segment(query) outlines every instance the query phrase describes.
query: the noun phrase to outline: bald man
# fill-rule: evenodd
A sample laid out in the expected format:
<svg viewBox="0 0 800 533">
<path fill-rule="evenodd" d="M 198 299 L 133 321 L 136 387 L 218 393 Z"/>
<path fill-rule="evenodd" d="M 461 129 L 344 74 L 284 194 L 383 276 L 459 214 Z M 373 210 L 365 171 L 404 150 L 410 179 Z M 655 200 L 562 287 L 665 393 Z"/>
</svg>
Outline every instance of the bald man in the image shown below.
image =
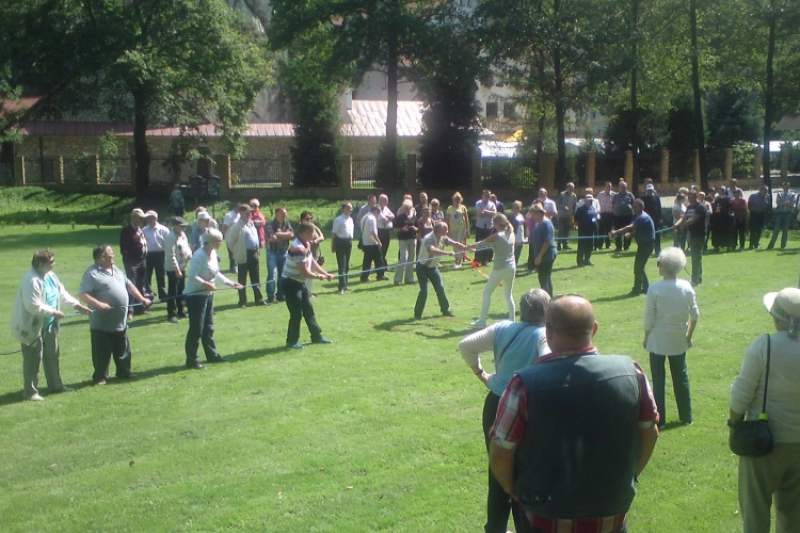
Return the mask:
<svg viewBox="0 0 800 533">
<path fill-rule="evenodd" d="M 504 489 L 523 510 L 534 531 L 597 531 L 623 533 L 627 531 L 626 515 L 635 495 L 635 480 L 643 471 L 652 454 L 658 437 L 656 405 L 647 379 L 639 365 L 626 356 L 600 356 L 591 341 L 598 329 L 591 303 L 579 296 L 570 295 L 553 300 L 545 313 L 545 334 L 552 353 L 537 359 L 533 365 L 519 372 L 509 383 L 500 401 L 490 443 L 490 466 L 495 477 Z"/>
</svg>

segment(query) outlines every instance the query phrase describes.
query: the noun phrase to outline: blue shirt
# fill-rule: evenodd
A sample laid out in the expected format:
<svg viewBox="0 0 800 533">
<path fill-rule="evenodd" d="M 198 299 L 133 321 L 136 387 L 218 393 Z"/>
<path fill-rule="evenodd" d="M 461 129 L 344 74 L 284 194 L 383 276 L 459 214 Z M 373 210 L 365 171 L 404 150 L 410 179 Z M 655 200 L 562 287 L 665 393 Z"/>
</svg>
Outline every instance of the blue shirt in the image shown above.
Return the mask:
<svg viewBox="0 0 800 533">
<path fill-rule="evenodd" d="M 636 216 L 633 221 L 634 229 L 634 235 L 638 245 L 654 243 L 655 239 L 655 230 L 653 220 L 648 214 L 643 211 L 640 215 Z"/>
<path fill-rule="evenodd" d="M 246 250 L 255 250 L 259 248 L 260 244 L 257 230 L 252 222 L 249 222 L 243 226 L 243 237 L 245 238 Z"/>
<path fill-rule="evenodd" d="M 506 320 L 497 324 L 494 329 L 494 345 L 495 373 L 490 376 L 487 385 L 497 396 L 502 396 L 510 380 L 515 373 L 531 365 L 540 354 L 540 342 L 545 333 L 545 327 L 534 325 L 523 322 L 513 322 Z"/>
<path fill-rule="evenodd" d="M 557 254 L 554 237 L 554 229 L 553 225 L 548 219 L 544 219 L 541 223 L 537 224 L 530 236 L 530 241 L 532 244 L 534 257 L 537 257 L 545 242 L 549 242 L 550 246 L 542 257 L 542 262 L 551 262 L 555 260 Z"/>
<path fill-rule="evenodd" d="M 48 272 L 43 279 L 44 298 L 46 305 L 58 309 L 60 301 L 60 293 L 59 288 L 54 276 Z M 50 316 L 43 319 L 42 330 L 46 330 L 56 323 L 56 316 Z"/>
</svg>

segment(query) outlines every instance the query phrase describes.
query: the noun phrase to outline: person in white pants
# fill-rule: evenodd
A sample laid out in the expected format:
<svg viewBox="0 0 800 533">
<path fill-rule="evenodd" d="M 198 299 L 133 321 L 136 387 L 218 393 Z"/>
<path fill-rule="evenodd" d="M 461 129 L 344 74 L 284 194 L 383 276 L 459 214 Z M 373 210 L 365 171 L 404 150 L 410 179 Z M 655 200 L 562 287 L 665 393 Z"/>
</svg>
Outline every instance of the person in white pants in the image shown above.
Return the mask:
<svg viewBox="0 0 800 533">
<path fill-rule="evenodd" d="M 399 248 L 398 253 L 398 264 L 403 266 L 395 267 L 394 285 L 400 285 L 404 278 L 406 284 L 414 284 L 414 264 L 417 242 L 416 238 L 418 231 L 416 217 L 413 213 L 414 209 L 411 200 L 404 200 L 399 212 L 394 221 L 394 231 L 397 235 L 397 239 Z"/>
<path fill-rule="evenodd" d="M 484 289 L 480 317 L 471 323 L 472 326 L 485 327 L 491 300 L 492 293 L 498 285 L 502 284 L 503 290 L 503 296 L 508 308 L 509 318 L 512 322 L 515 318 L 515 305 L 512 292 L 516 268 L 514 253 L 515 243 L 515 238 L 512 226 L 504 214 L 496 214 L 492 220 L 495 233 L 476 243 L 470 248 L 474 251 L 490 246 L 494 253 L 493 269 Z"/>
</svg>

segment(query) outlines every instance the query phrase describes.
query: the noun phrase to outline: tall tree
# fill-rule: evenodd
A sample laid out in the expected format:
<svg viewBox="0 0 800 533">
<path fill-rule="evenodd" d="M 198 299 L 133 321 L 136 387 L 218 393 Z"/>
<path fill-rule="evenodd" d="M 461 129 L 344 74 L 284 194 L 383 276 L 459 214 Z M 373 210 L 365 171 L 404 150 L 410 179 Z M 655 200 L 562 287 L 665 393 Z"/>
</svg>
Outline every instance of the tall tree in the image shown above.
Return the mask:
<svg viewBox="0 0 800 533">
<path fill-rule="evenodd" d="M 689 0 L 690 37 L 691 45 L 691 72 L 693 103 L 693 116 L 695 147 L 697 151 L 699 159 L 701 186 L 704 190 L 708 189 L 709 183 L 708 184 L 707 166 L 705 154 L 705 134 L 703 122 L 702 92 L 699 66 L 700 60 L 700 48 L 698 43 L 697 0 Z"/>
</svg>

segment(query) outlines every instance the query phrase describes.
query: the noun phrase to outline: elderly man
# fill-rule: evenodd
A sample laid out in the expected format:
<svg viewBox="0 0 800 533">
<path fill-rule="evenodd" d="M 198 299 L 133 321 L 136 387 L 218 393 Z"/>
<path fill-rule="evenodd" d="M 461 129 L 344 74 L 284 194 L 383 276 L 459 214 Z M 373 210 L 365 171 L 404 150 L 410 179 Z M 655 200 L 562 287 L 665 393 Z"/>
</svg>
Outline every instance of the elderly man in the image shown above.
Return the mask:
<svg viewBox="0 0 800 533">
<path fill-rule="evenodd" d="M 240 216 L 239 209 L 240 205 L 236 204 L 232 206 L 230 211 L 225 214 L 222 225 L 220 226 L 220 230 L 224 237 L 226 237 L 228 232 L 239 220 Z M 227 245 L 227 251 L 229 262 L 229 272 L 234 273 L 238 272 L 238 267 L 232 247 Z"/>
<path fill-rule="evenodd" d="M 552 296 L 553 292 L 551 277 L 552 270 L 554 262 L 557 256 L 557 251 L 554 240 L 554 228 L 546 214 L 544 206 L 536 201 L 529 210 L 529 214 L 535 223 L 535 227 L 529 238 L 529 242 L 531 247 L 533 258 L 533 266 L 537 269 L 537 273 L 540 287 Z"/>
<path fill-rule="evenodd" d="M 660 227 L 662 219 L 662 207 L 660 198 L 655 189 L 651 178 L 645 179 L 645 192 L 640 198 L 644 203 L 644 210 L 651 218 L 654 224 L 656 231 L 658 231 Z M 655 240 L 655 246 L 654 251 L 657 256 L 661 252 L 661 242 L 660 233 L 656 233 Z"/>
<path fill-rule="evenodd" d="M 267 289 L 268 303 L 272 304 L 285 301 L 285 296 L 283 290 L 278 282 L 282 275 L 286 263 L 289 246 L 295 236 L 292 226 L 287 220 L 287 209 L 281 206 L 275 209 L 275 218 L 265 226 L 265 237 L 267 248 Z"/>
<path fill-rule="evenodd" d="M 751 194 L 748 200 L 748 208 L 750 216 L 750 234 L 749 249 L 757 249 L 760 247 L 760 239 L 765 225 L 766 215 L 770 206 L 769 188 L 764 184 L 757 193 Z"/>
<path fill-rule="evenodd" d="M 597 198 L 600 208 L 598 214 L 598 237 L 595 242 L 595 249 L 598 250 L 602 249 L 604 243 L 606 249 L 609 249 L 611 243 L 608 234 L 613 228 L 613 199 L 616 194 L 612 189 L 612 183 L 608 181 L 604 185 L 604 190 L 597 194 Z"/>
<path fill-rule="evenodd" d="M 389 200 L 387 195 L 381 194 L 378 199 L 378 204 L 381 209 L 377 217 L 377 225 L 378 233 L 381 243 L 381 253 L 384 265 L 388 264 L 387 261 L 387 254 L 390 243 L 391 236 L 395 215 L 389 207 Z"/>
<path fill-rule="evenodd" d="M 522 506 L 533 531 L 596 531 L 619 533 L 627 532 L 626 515 L 636 494 L 635 481 L 648 464 L 658 437 L 656 405 L 647 378 L 639 365 L 626 356 L 600 356 L 592 341 L 598 327 L 591 304 L 579 295 L 569 295 L 552 301 L 545 314 L 546 339 L 552 353 L 542 357 L 511 379 L 500 401 L 490 443 L 490 466 L 495 477 L 506 492 Z"/>
<path fill-rule="evenodd" d="M 382 259 L 381 248 L 381 242 L 377 227 L 377 221 L 381 208 L 377 205 L 373 205 L 370 209 L 369 213 L 362 217 L 360 224 L 361 235 L 360 238 L 361 248 L 363 252 L 362 272 L 360 278 L 361 282 L 368 282 L 373 263 L 376 274 L 376 280 L 381 281 L 388 280 L 386 273 L 385 264 Z"/>
<path fill-rule="evenodd" d="M 87 315 L 91 311 L 69 294 L 53 271 L 55 260 L 52 250 L 46 249 L 36 251 L 31 262 L 32 267 L 23 277 L 20 283 L 11 318 L 11 331 L 15 338 L 20 342 L 23 360 L 23 399 L 31 401 L 43 401 L 37 387 L 40 366 L 43 362 L 49 393 L 69 392 L 75 390 L 62 384 L 59 367 L 60 350 L 58 340 L 59 320 L 65 316 L 61 309 L 62 304 L 69 305 Z"/>
<path fill-rule="evenodd" d="M 567 241 L 568 240 L 572 222 L 577 206 L 577 197 L 574 192 L 574 184 L 570 182 L 566 184 L 566 189 L 559 194 L 556 201 L 556 205 L 558 210 L 557 225 L 558 237 L 556 240 L 558 249 L 570 249 Z"/>
<path fill-rule="evenodd" d="M 431 233 L 422 239 L 419 254 L 419 261 L 416 267 L 416 272 L 420 289 L 417 298 L 414 311 L 414 319 L 420 320 L 426 304 L 428 293 L 428 281 L 432 284 L 437 297 L 442 316 L 454 317 L 449 304 L 438 268 L 441 256 L 449 256 L 454 254 L 444 250 L 444 246 L 451 246 L 457 251 L 463 252 L 467 247 L 463 244 L 453 240 L 447 237 L 448 227 L 444 222 L 436 222 Z"/>
<path fill-rule="evenodd" d="M 354 208 L 350 202 L 342 204 L 340 215 L 335 218 L 332 225 L 332 251 L 336 255 L 338 272 L 338 294 L 343 295 L 348 288 L 348 278 L 351 254 L 352 252 L 352 243 L 354 236 L 354 222 L 351 216 Z"/>
<path fill-rule="evenodd" d="M 640 294 L 646 294 L 649 287 L 649 282 L 645 270 L 646 265 L 649 258 L 652 254 L 655 243 L 655 229 L 653 221 L 649 215 L 644 211 L 645 203 L 640 199 L 636 199 L 633 204 L 634 218 L 631 224 L 610 233 L 608 237 L 613 237 L 619 234 L 632 233 L 636 240 L 637 244 L 637 250 L 634 263 L 634 285 L 629 296 L 636 296 Z"/>
<path fill-rule="evenodd" d="M 678 223 L 672 226 L 673 231 L 683 227 L 688 227 L 688 232 L 690 247 L 690 251 L 692 266 L 692 286 L 696 287 L 702 283 L 702 258 L 706 237 L 706 221 L 707 209 L 703 202 L 699 199 L 699 193 L 695 190 L 688 191 L 688 204 L 685 217 Z"/>
<path fill-rule="evenodd" d="M 592 266 L 591 257 L 594 246 L 594 238 L 597 232 L 597 225 L 598 213 L 595 200 L 591 192 L 587 192 L 583 200 L 579 205 L 575 213 L 575 220 L 578 227 L 578 236 L 579 238 L 577 246 L 576 263 L 578 267 L 588 266 Z"/>
<path fill-rule="evenodd" d="M 367 203 L 361 206 L 357 214 L 355 222 L 357 224 L 360 226 L 363 218 L 370 213 L 372 207 L 377 205 L 377 196 L 373 194 L 370 194 L 367 199 Z"/>
<path fill-rule="evenodd" d="M 773 249 L 779 233 L 781 233 L 781 249 L 785 249 L 787 244 L 788 232 L 790 228 L 792 219 L 792 211 L 797 203 L 797 196 L 790 188 L 790 182 L 782 182 L 783 191 L 778 192 L 776 200 L 776 208 L 774 214 L 774 227 L 772 236 L 767 249 Z"/>
<path fill-rule="evenodd" d="M 122 229 L 120 237 L 120 248 L 126 276 L 141 294 L 146 294 L 145 278 L 146 272 L 147 241 L 141 228 L 146 214 L 140 209 L 136 208 L 131 212 L 130 223 Z M 134 307 L 129 315 L 141 315 L 145 310 L 141 307 Z"/>
<path fill-rule="evenodd" d="M 145 293 L 149 298 L 153 298 L 157 294 L 159 299 L 166 298 L 164 265 L 165 259 L 165 240 L 170 231 L 167 227 L 159 223 L 157 212 L 151 210 L 145 213 L 145 225 L 142 229 L 147 245 L 145 284 Z M 151 283 L 154 270 L 156 278 L 157 293 L 153 291 Z"/>
<path fill-rule="evenodd" d="M 633 217 L 633 210 L 632 206 L 635 199 L 632 193 L 628 192 L 626 181 L 620 181 L 618 187 L 618 193 L 612 198 L 613 214 L 613 226 L 614 230 L 622 228 L 630 224 Z M 618 236 L 615 241 L 615 251 L 623 250 L 627 251 L 630 245 L 630 238 L 625 238 Z"/>
<path fill-rule="evenodd" d="M 135 376 L 131 371 L 131 351 L 127 333 L 127 307 L 130 296 L 147 308 L 151 303 L 114 263 L 114 252 L 109 245 L 102 244 L 96 246 L 93 251 L 94 264 L 84 273 L 79 290 L 79 298 L 93 310 L 90 316 L 91 346 L 94 371 L 92 379 L 96 385 L 103 385 L 107 383 L 110 361 L 113 356 L 116 368 L 116 377 L 120 379 L 129 379 Z"/>
<path fill-rule="evenodd" d="M 201 211 L 197 213 L 196 223 L 188 239 L 192 252 L 195 252 L 202 247 L 202 237 L 209 229 L 213 229 L 211 225 L 212 220 L 209 214 L 205 211 Z"/>
<path fill-rule="evenodd" d="M 172 229 L 165 239 L 165 258 L 164 267 L 168 281 L 168 295 L 169 299 L 167 302 L 168 322 L 177 323 L 179 319 L 186 318 L 184 311 L 184 299 L 183 295 L 186 281 L 186 271 L 190 260 L 193 254 L 188 242 L 185 230 L 188 224 L 182 217 L 177 217 L 172 220 Z"/>
<path fill-rule="evenodd" d="M 481 241 L 493 233 L 493 218 L 497 211 L 497 207 L 495 203 L 491 201 L 491 191 L 487 190 L 483 190 L 481 200 L 477 201 L 475 205 L 476 213 L 476 241 Z M 492 260 L 493 252 L 490 250 L 483 250 L 475 253 L 475 260 L 483 266 L 485 266 Z"/>
<path fill-rule="evenodd" d="M 243 204 L 238 207 L 239 220 L 226 232 L 225 239 L 228 250 L 232 251 L 237 265 L 238 282 L 242 287 L 246 286 L 247 277 L 249 274 L 255 301 L 257 305 L 267 305 L 263 298 L 260 287 L 260 243 L 257 229 L 251 219 L 252 208 L 248 204 Z M 246 308 L 246 288 L 241 288 L 239 292 L 238 307 Z"/>
</svg>

